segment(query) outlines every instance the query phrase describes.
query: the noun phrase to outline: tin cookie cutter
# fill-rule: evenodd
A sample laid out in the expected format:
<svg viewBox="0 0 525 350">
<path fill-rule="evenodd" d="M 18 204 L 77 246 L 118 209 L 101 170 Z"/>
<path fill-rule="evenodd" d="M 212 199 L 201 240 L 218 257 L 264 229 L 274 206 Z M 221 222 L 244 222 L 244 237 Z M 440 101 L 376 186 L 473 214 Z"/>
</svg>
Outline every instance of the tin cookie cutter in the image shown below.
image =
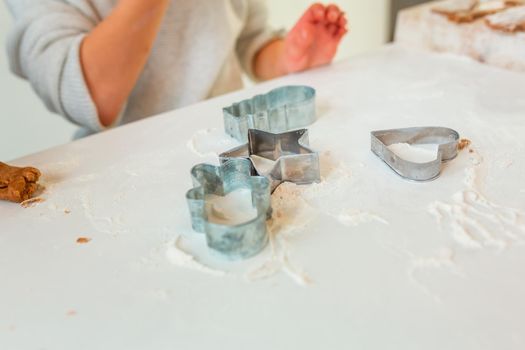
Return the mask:
<svg viewBox="0 0 525 350">
<path fill-rule="evenodd" d="M 313 123 L 316 117 L 315 104 L 315 98 L 316 94 L 315 89 L 307 86 L 285 86 L 272 90 L 266 94 L 253 96 L 253 98 L 241 101 L 223 109 L 224 121 L 225 129 L 226 133 L 241 142 L 247 142 L 248 129 L 257 129 L 269 132 L 276 133 L 284 132 L 296 129 L 302 128 Z"/>
<path fill-rule="evenodd" d="M 436 179 L 441 174 L 442 163 L 453 159 L 457 156 L 458 150 L 459 134 L 455 130 L 442 127 L 413 127 L 408 128 L 374 131 L 371 134 L 371 150 L 401 177 L 411 180 L 418 181 L 428 181 Z M 430 162 L 420 163 L 408 161 L 400 157 L 387 147 L 397 143 L 420 144 L 437 144 L 439 145 L 436 159 Z"/>
<path fill-rule="evenodd" d="M 283 182 L 292 182 L 298 184 L 310 184 L 316 182 L 320 182 L 320 173 L 319 154 L 309 148 L 308 131 L 303 129 L 276 134 L 260 130 L 249 129 L 248 134 L 248 143 L 224 153 L 219 156 L 221 163 L 227 162 L 232 159 L 239 158 L 243 158 L 250 159 L 257 174 L 268 178 L 271 182 L 271 193 Z"/>
<path fill-rule="evenodd" d="M 266 220 L 271 217 L 271 203 L 270 182 L 267 178 L 259 176 L 252 176 L 252 166 L 249 160 L 239 158 L 230 160 L 219 166 L 215 166 L 207 164 L 200 164 L 193 167 L 191 173 L 194 187 L 187 192 L 186 196 L 191 216 L 193 230 L 198 232 L 205 233 L 208 247 L 231 260 L 244 259 L 252 256 L 258 253 L 267 245 L 268 239 Z M 236 225 L 228 225 L 211 222 L 208 217 L 206 202 L 209 195 L 216 195 L 223 196 L 238 189 L 250 189 L 252 196 L 252 205 L 257 211 L 257 216 L 252 220 Z"/>
</svg>

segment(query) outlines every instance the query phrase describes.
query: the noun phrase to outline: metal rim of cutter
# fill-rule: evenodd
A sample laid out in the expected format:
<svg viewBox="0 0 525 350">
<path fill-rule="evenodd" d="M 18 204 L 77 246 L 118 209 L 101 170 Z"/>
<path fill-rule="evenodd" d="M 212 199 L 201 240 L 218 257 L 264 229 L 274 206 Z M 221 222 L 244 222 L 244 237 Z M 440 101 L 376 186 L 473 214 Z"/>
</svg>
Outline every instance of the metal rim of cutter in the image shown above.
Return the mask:
<svg viewBox="0 0 525 350">
<path fill-rule="evenodd" d="M 315 100 L 316 92 L 312 87 L 306 86 L 295 86 L 291 85 L 277 88 L 265 94 L 255 96 L 249 99 L 234 104 L 228 107 L 223 108 L 224 124 L 226 133 L 241 142 L 247 142 L 248 129 L 257 129 L 269 132 L 276 133 L 284 132 L 305 127 L 315 122 L 316 116 Z"/>
<path fill-rule="evenodd" d="M 436 179 L 440 175 L 442 168 L 442 163 L 454 159 L 457 155 L 458 151 L 459 133 L 453 129 L 442 127 L 412 127 L 410 128 L 392 129 L 375 131 L 371 132 L 371 150 L 392 169 L 403 178 L 419 182 L 430 181 Z M 394 153 L 387 147 L 395 143 L 422 144 L 439 144 L 437 158 L 433 161 L 422 163 L 418 163 L 405 160 Z"/>
<path fill-rule="evenodd" d="M 208 247 L 223 256 L 231 260 L 235 260 L 248 258 L 262 251 L 268 242 L 268 236 L 266 224 L 266 220 L 270 218 L 272 213 L 271 204 L 270 181 L 265 177 L 251 175 L 252 166 L 249 160 L 239 158 L 230 160 L 219 166 L 207 164 L 199 164 L 193 167 L 191 171 L 193 183 L 193 188 L 187 192 L 186 197 L 191 217 L 193 229 L 198 232 L 205 233 Z M 250 190 L 252 194 L 252 206 L 257 209 L 257 216 L 252 220 L 236 225 L 227 225 L 210 222 L 208 218 L 206 202 L 209 195 L 216 195 L 223 196 L 243 187 Z"/>
<path fill-rule="evenodd" d="M 272 193 L 282 182 L 292 182 L 298 184 L 308 184 L 320 182 L 320 173 L 319 154 L 308 147 L 309 143 L 308 134 L 308 130 L 304 129 L 275 134 L 274 133 L 253 129 L 248 129 L 248 143 L 221 154 L 219 157 L 221 163 L 227 162 L 228 160 L 238 158 L 243 158 L 251 160 L 256 174 L 268 177 L 272 184 L 271 189 Z M 259 169 L 254 161 L 253 156 L 258 156 L 275 162 L 270 171 L 264 172 Z"/>
</svg>

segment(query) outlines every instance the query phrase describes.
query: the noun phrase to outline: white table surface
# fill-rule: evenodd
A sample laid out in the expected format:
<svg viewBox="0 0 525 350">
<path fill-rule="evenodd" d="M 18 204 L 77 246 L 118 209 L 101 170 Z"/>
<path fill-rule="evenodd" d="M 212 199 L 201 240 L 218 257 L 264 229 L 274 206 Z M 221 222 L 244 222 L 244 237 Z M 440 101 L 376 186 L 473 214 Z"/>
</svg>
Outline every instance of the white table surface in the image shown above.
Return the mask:
<svg viewBox="0 0 525 350">
<path fill-rule="evenodd" d="M 410 52 L 390 46 L 379 51 L 307 73 L 286 77 L 14 161 L 42 169 L 45 201 L 31 208 L 0 202 L 0 350 L 43 349 L 415 349 L 525 349 L 525 75 L 486 66 L 455 56 Z M 189 170 L 196 163 L 215 160 L 214 154 L 226 150 L 235 143 L 222 134 L 222 106 L 284 84 L 308 84 L 318 89 L 318 121 L 310 127 L 311 146 L 320 152 L 324 182 L 310 187 L 283 186 L 274 199 L 280 217 L 270 224 L 276 237 L 276 254 L 287 255 L 266 278 L 257 280 L 253 271 L 270 257 L 270 248 L 254 259 L 230 264 L 208 254 L 201 236 L 192 232 L 184 195 L 191 185 Z M 454 128 L 473 141 L 474 154 L 464 151 L 444 169 L 442 176 L 434 182 L 419 184 L 400 179 L 370 152 L 370 130 L 422 125 L 441 125 Z M 182 249 L 196 260 L 187 267 L 169 258 L 176 238 Z M 460 194 L 484 195 L 465 207 L 470 197 L 455 204 Z M 91 242 L 81 245 L 76 243 L 77 237 L 90 237 Z M 469 192 L 469 176 L 475 173 L 477 177 Z M 431 208 L 441 208 L 441 222 Z M 498 218 L 508 223 L 497 226 Z M 213 273 L 202 272 L 206 265 Z"/>
</svg>

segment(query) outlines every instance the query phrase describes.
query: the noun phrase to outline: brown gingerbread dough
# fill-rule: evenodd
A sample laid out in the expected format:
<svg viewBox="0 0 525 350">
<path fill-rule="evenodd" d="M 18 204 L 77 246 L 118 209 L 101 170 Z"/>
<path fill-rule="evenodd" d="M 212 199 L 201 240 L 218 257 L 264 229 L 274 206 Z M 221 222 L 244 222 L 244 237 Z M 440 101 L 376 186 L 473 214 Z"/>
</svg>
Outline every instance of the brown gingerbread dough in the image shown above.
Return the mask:
<svg viewBox="0 0 525 350">
<path fill-rule="evenodd" d="M 458 150 L 460 150 L 460 151 L 470 146 L 471 145 L 471 141 L 468 139 L 461 139 L 458 144 Z"/>
<path fill-rule="evenodd" d="M 504 12 L 498 13 L 488 17 L 485 21 L 488 26 L 493 29 L 505 32 L 510 33 L 525 31 L 525 6 L 518 6 Z"/>
<path fill-rule="evenodd" d="M 518 5 L 522 4 L 522 0 L 491 0 L 482 2 L 478 0 L 450 0 L 442 3 L 432 9 L 433 12 L 446 16 L 451 21 L 457 23 L 469 23 L 481 18 L 501 12 Z"/>
<path fill-rule="evenodd" d="M 4 163 L 0 162 L 0 200 L 5 200 L 19 203 L 24 201 L 30 199 L 38 187 L 37 183 L 41 175 L 40 171 L 36 168 L 28 167 L 23 168 L 19 167 L 10 166 Z"/>
</svg>

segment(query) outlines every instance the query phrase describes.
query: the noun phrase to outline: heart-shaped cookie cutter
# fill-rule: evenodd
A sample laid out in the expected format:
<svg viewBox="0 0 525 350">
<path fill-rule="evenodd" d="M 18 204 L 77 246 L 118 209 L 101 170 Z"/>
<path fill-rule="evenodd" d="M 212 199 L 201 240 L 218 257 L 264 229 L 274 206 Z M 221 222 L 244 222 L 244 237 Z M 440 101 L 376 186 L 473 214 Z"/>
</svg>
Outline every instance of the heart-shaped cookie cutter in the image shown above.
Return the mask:
<svg viewBox="0 0 525 350">
<path fill-rule="evenodd" d="M 193 229 L 198 232 L 205 233 L 208 247 L 214 251 L 229 259 L 234 260 L 248 258 L 260 252 L 266 245 L 268 241 L 266 222 L 271 216 L 271 205 L 270 182 L 266 177 L 258 176 L 252 176 L 252 164 L 248 159 L 236 158 L 228 161 L 219 166 L 215 166 L 208 164 L 200 164 L 193 167 L 191 173 L 194 187 L 186 193 L 186 197 L 190 211 Z M 252 194 L 252 205 L 257 211 L 256 217 L 249 221 L 236 225 L 228 225 L 211 222 L 208 217 L 206 201 L 209 195 L 224 196 L 236 190 L 245 188 L 250 190 Z"/>
<path fill-rule="evenodd" d="M 401 177 L 411 180 L 418 181 L 428 181 L 436 179 L 441 174 L 442 163 L 454 159 L 457 155 L 458 150 L 459 134 L 453 129 L 442 127 L 414 127 L 410 128 L 406 128 L 375 131 L 371 132 L 371 150 Z M 438 144 L 438 150 L 436 159 L 429 162 L 420 163 L 408 161 L 402 158 L 389 149 L 388 146 L 398 143 L 406 143 L 411 145 L 418 144 Z"/>
<path fill-rule="evenodd" d="M 241 142 L 247 142 L 248 129 L 256 129 L 274 133 L 280 133 L 305 127 L 313 123 L 316 117 L 315 104 L 315 98 L 316 94 L 315 89 L 307 86 L 285 86 L 270 91 L 269 93 L 261 95 L 257 95 L 249 99 L 241 101 L 223 109 L 225 132 L 231 136 Z"/>
<path fill-rule="evenodd" d="M 303 129 L 277 134 L 260 130 L 249 129 L 248 134 L 248 143 L 221 154 L 219 157 L 221 162 L 223 163 L 235 158 L 245 158 L 251 160 L 258 175 L 268 177 L 272 184 L 271 189 L 272 193 L 282 182 L 292 182 L 298 184 L 309 184 L 320 181 L 320 173 L 319 154 L 308 147 L 309 142 L 308 137 L 308 131 Z M 274 164 L 268 169 L 261 169 L 258 164 L 254 156 L 268 160 Z"/>
</svg>

